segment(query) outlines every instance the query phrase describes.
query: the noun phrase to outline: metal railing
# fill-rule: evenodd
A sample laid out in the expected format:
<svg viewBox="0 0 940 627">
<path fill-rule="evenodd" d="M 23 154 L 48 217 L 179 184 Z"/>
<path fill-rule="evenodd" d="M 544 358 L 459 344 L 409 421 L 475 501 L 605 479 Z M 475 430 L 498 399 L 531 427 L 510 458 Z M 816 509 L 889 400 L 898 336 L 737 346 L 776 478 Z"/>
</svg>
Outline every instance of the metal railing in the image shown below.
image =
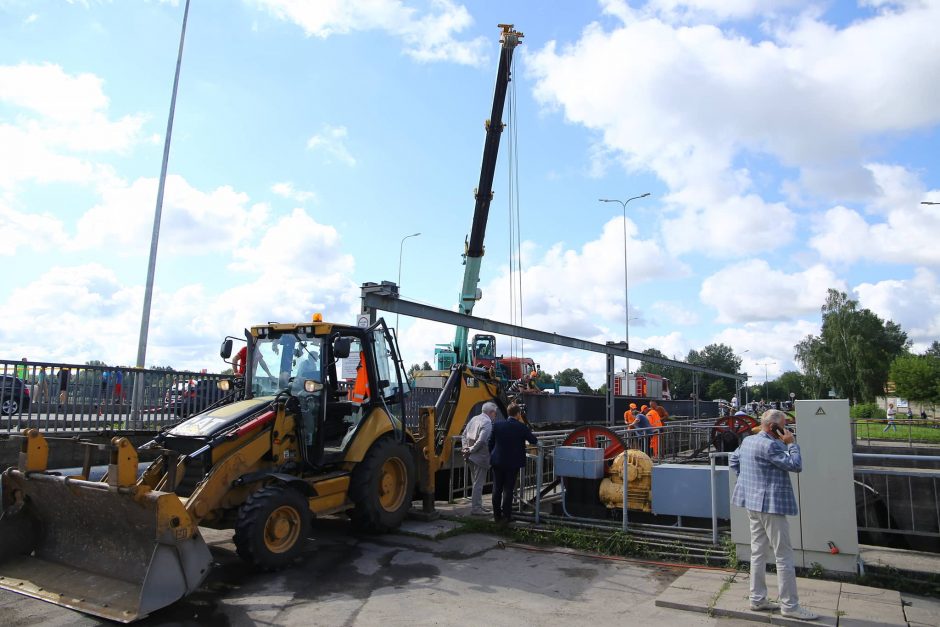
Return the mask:
<svg viewBox="0 0 940 627">
<path fill-rule="evenodd" d="M 858 528 L 860 532 L 880 533 L 898 536 L 918 537 L 940 540 L 940 490 L 938 486 L 940 470 L 886 467 L 871 467 L 857 464 L 854 469 L 856 484 L 860 486 L 861 503 L 857 503 L 860 509 Z M 857 452 L 852 458 L 857 462 L 884 462 L 913 461 L 924 463 L 940 463 L 940 456 L 863 454 Z M 884 519 L 878 520 L 878 503 L 883 504 Z"/>
<path fill-rule="evenodd" d="M 681 443 L 691 446 L 704 446 L 706 450 L 701 450 L 701 460 L 710 465 L 712 497 L 711 527 L 707 530 L 681 526 L 681 521 L 676 524 L 631 524 L 629 520 L 627 490 L 628 482 L 624 482 L 623 505 L 616 511 L 620 516 L 605 519 L 571 515 L 565 508 L 563 479 L 555 475 L 554 452 L 575 429 L 538 432 L 539 445 L 528 449 L 525 466 L 521 469 L 517 482 L 514 506 L 517 514 L 530 517 L 537 523 L 548 520 L 565 524 L 611 530 L 617 528 L 624 532 L 637 531 L 664 538 L 685 539 L 718 545 L 722 526 L 717 515 L 716 460 L 727 457 L 728 453 L 708 450 L 713 424 L 689 420 L 668 424 L 661 434 L 660 457 L 690 460 L 690 450 L 680 450 Z M 451 443 L 453 450 L 449 467 L 448 500 L 453 503 L 457 499 L 470 497 L 471 485 L 469 468 L 460 454 L 460 436 L 454 436 Z M 648 437 L 631 436 L 624 425 L 612 429 L 631 446 L 648 444 Z M 542 506 L 545 501 L 561 501 L 562 516 L 545 514 Z M 490 487 L 492 483 L 491 472 L 487 472 L 485 487 Z M 601 447 L 606 447 L 607 441 L 600 440 L 596 443 Z"/>
<path fill-rule="evenodd" d="M 227 395 L 217 388 L 217 382 L 226 375 L 47 362 L 21 362 L 0 360 L 0 433 L 35 427 L 50 432 L 62 432 L 115 429 L 156 430 L 179 421 Z M 138 421 L 131 421 L 131 395 L 137 377 L 143 377 L 141 413 Z"/>
<path fill-rule="evenodd" d="M 853 443 L 862 443 L 880 445 L 895 445 L 911 447 L 927 444 L 932 444 L 940 446 L 940 421 L 935 420 L 909 419 L 897 419 L 889 422 L 885 419 L 878 420 L 870 419 L 852 420 L 852 431 Z"/>
</svg>

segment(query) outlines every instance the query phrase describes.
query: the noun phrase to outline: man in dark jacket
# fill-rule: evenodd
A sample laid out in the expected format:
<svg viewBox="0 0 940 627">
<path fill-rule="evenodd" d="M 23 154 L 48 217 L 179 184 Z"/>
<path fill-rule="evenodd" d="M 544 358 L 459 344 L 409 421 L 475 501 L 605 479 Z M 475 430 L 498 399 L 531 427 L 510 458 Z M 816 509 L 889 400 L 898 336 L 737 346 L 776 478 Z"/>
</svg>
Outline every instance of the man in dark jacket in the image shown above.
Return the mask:
<svg viewBox="0 0 940 627">
<path fill-rule="evenodd" d="M 521 408 L 514 403 L 507 408 L 508 420 L 494 423 L 488 442 L 490 454 L 490 462 L 493 472 L 493 485 L 492 500 L 494 517 L 497 522 L 511 522 L 513 492 L 519 470 L 525 466 L 525 443 L 537 444 L 538 439 L 523 422 Z"/>
</svg>

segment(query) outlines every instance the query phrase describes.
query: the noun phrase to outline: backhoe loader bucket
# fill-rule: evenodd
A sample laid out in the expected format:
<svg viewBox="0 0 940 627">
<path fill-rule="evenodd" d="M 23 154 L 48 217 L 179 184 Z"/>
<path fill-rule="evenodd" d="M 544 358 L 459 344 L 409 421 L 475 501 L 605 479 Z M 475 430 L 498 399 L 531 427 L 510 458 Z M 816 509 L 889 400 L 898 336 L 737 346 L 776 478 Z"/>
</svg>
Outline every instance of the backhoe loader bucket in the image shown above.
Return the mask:
<svg viewBox="0 0 940 627">
<path fill-rule="evenodd" d="M 0 588 L 119 622 L 131 622 L 172 603 L 195 590 L 208 573 L 211 561 L 209 550 L 177 495 L 147 490 L 144 486 L 116 487 L 103 483 L 10 469 L 0 477 L 0 491 L 5 509 L 0 518 Z"/>
</svg>

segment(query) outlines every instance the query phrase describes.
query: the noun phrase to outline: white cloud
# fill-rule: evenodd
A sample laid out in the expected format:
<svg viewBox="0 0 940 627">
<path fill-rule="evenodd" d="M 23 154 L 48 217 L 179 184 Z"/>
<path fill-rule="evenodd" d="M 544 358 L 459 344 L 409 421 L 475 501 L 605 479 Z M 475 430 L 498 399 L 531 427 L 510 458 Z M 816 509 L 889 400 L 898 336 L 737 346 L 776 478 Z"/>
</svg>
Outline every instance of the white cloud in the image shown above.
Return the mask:
<svg viewBox="0 0 940 627">
<path fill-rule="evenodd" d="M 177 369 L 220 371 L 227 366 L 215 357 L 219 342 L 226 335 L 240 336 L 244 327 L 273 320 L 292 321 L 309 320 L 312 314 L 320 311 L 327 320 L 351 323 L 358 308 L 359 289 L 352 279 L 354 259 L 341 251 L 339 236 L 333 228 L 318 224 L 299 209 L 275 222 L 254 247 L 247 244 L 236 251 L 232 269 L 246 277 L 235 286 L 218 294 L 201 284 L 189 284 L 171 292 L 161 288 L 158 280 L 154 293 L 148 347 L 147 365 L 171 365 Z M 143 292 L 143 286 L 122 284 L 113 271 L 97 263 L 78 266 L 56 266 L 13 291 L 0 309 L 4 324 L 0 332 L 0 343 L 14 352 L 34 359 L 81 363 L 96 358 L 111 364 L 131 365 L 135 359 Z M 68 341 L 49 342 L 47 337 L 38 338 L 35 329 L 68 329 Z"/>
<path fill-rule="evenodd" d="M 17 183 L 25 181 L 96 184 L 113 182 L 115 176 L 111 167 L 94 161 L 92 156 L 104 153 L 125 153 L 142 140 L 142 128 L 146 118 L 141 115 L 126 115 L 116 119 L 108 118 L 107 111 L 109 102 L 103 91 L 103 81 L 92 73 L 69 74 L 58 65 L 22 63 L 14 66 L 0 66 L 0 113 L 7 113 L 0 121 L 0 188 L 12 189 Z"/>
<path fill-rule="evenodd" d="M 588 26 L 574 44 L 562 47 L 553 41 L 528 57 L 528 67 L 536 80 L 534 95 L 544 106 L 561 110 L 568 121 L 594 131 L 607 147 L 618 153 L 629 172 L 652 171 L 669 187 L 665 237 L 676 254 L 693 250 L 694 236 L 709 243 L 706 253 L 727 256 L 741 250 L 731 238 L 759 233 L 762 248 L 773 248 L 791 239 L 797 223 L 788 206 L 763 199 L 759 194 L 776 192 L 774 183 L 794 198 L 849 192 L 860 199 L 875 194 L 874 173 L 864 166 L 868 151 L 878 146 L 877 138 L 936 125 L 940 117 L 940 44 L 932 26 L 940 21 L 940 3 L 910 4 L 836 29 L 808 13 L 783 21 L 768 38 L 759 41 L 712 25 L 675 26 L 619 3 L 609 2 L 604 7 L 624 23 L 607 31 L 598 22 Z M 665 0 L 652 6 L 725 11 L 728 17 L 755 15 L 769 5 L 762 0 L 731 2 L 672 2 Z M 746 164 L 753 157 L 796 173 L 795 180 L 762 181 L 760 190 Z M 761 169 L 773 175 L 773 166 Z"/>
<path fill-rule="evenodd" d="M 469 40 L 460 40 L 457 35 L 472 25 L 473 20 L 467 8 L 450 0 L 432 0 L 430 10 L 422 12 L 401 0 L 320 0 L 316 2 L 298 2 L 291 0 L 254 0 L 255 4 L 265 9 L 279 19 L 290 21 L 301 27 L 307 35 L 323 38 L 358 31 L 381 30 L 403 41 L 405 54 L 421 62 L 446 61 L 470 65 L 480 65 L 486 58 L 486 38 L 479 37 Z"/>
<path fill-rule="evenodd" d="M 738 327 L 729 327 L 718 332 L 710 342 L 726 344 L 731 347 L 742 360 L 741 371 L 749 373 L 751 384 L 763 381 L 766 367 L 767 377 L 771 380 L 779 376 L 782 372 L 798 369 L 794 358 L 794 346 L 808 335 L 819 333 L 820 321 L 793 320 L 777 322 L 757 322 L 747 323 Z"/>
<path fill-rule="evenodd" d="M 656 313 L 657 317 L 674 324 L 685 326 L 697 324 L 700 321 L 697 312 L 679 302 L 671 301 L 659 301 L 652 304 L 652 310 Z"/>
<path fill-rule="evenodd" d="M 20 248 L 31 248 L 41 251 L 53 250 L 64 245 L 68 239 L 62 222 L 54 216 L 47 213 L 27 213 L 15 211 L 8 206 L 0 198 L 0 230 L 4 235 L 4 244 L 0 249 L 0 256 L 14 256 Z"/>
<path fill-rule="evenodd" d="M 790 274 L 772 268 L 765 260 L 751 259 L 722 269 L 703 281 L 700 296 L 702 302 L 715 308 L 718 312 L 717 321 L 723 323 L 781 320 L 818 312 L 825 300 L 828 288 L 845 290 L 844 283 L 829 269 L 822 265 L 815 265 L 803 271 Z"/>
<path fill-rule="evenodd" d="M 271 190 L 274 193 L 285 198 L 301 203 L 316 199 L 316 193 L 311 191 L 307 191 L 295 189 L 291 182 L 279 182 L 272 185 Z"/>
<path fill-rule="evenodd" d="M 866 214 L 841 206 L 833 207 L 814 220 L 812 225 L 813 235 L 808 243 L 823 259 L 846 263 L 866 259 L 881 263 L 940 265 L 940 248 L 936 244 L 937 235 L 940 231 L 940 213 L 936 207 L 919 204 L 921 200 L 939 192 L 925 190 L 920 178 L 903 168 L 874 164 L 869 166 L 879 193 L 866 207 Z"/>
<path fill-rule="evenodd" d="M 578 250 L 566 248 L 562 243 L 554 244 L 537 258 L 535 246 L 530 243 L 524 248 L 522 286 L 522 310 L 524 326 L 582 338 L 603 337 L 611 339 L 606 327 L 622 329 L 624 317 L 623 253 L 624 249 L 623 218 L 619 216 L 607 221 L 598 239 L 586 243 Z M 629 285 L 634 286 L 660 279 L 682 276 L 689 272 L 687 266 L 661 253 L 661 246 L 652 239 L 639 239 L 637 224 L 627 218 Z M 509 321 L 511 310 L 508 267 L 503 266 L 497 276 L 483 288 L 484 297 L 475 310 L 475 315 Z M 631 303 L 631 316 L 641 311 L 637 303 Z"/>
<path fill-rule="evenodd" d="M 913 351 L 920 352 L 926 350 L 932 342 L 940 338 L 940 283 L 936 274 L 925 268 L 917 268 L 912 279 L 882 281 L 875 283 L 863 283 L 854 288 L 859 297 L 860 305 L 871 310 L 883 318 L 891 320 L 900 325 L 908 334 L 913 343 Z"/>
<path fill-rule="evenodd" d="M 263 224 L 270 210 L 263 204 L 250 205 L 246 194 L 238 192 L 228 186 L 220 187 L 208 193 L 195 189 L 181 176 L 171 175 L 166 178 L 160 240 L 161 251 L 174 254 L 206 254 L 233 249 L 253 236 L 259 224 Z M 92 249 L 107 245 L 113 254 L 127 254 L 142 253 L 142 242 L 150 242 L 157 191 L 157 180 L 153 178 L 139 178 L 130 185 L 120 184 L 100 188 L 101 201 L 84 214 L 78 221 L 74 240 L 71 245 L 73 249 Z"/>
<path fill-rule="evenodd" d="M 319 151 L 325 153 L 329 159 L 331 158 L 349 166 L 356 166 L 356 160 L 349 151 L 345 144 L 347 136 L 347 130 L 345 126 L 336 126 L 324 125 L 321 132 L 310 137 L 307 143 L 307 148 L 314 151 Z"/>
</svg>

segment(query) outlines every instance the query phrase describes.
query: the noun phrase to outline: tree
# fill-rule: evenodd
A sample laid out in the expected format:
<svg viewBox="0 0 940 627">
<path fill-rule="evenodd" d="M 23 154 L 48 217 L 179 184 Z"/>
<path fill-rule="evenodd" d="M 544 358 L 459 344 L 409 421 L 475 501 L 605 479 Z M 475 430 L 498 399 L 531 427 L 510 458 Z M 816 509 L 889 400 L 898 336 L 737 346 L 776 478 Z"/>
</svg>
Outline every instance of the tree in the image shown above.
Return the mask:
<svg viewBox="0 0 940 627">
<path fill-rule="evenodd" d="M 799 372 L 794 370 L 782 373 L 774 382 L 776 384 L 774 392 L 778 396 L 770 397 L 774 400 L 789 400 L 790 393 L 796 394 L 796 398 L 806 398 L 807 395 L 804 389 L 804 376 Z"/>
<path fill-rule="evenodd" d="M 940 359 L 940 341 L 936 340 L 935 339 L 925 353 L 925 355 L 936 357 Z"/>
<path fill-rule="evenodd" d="M 593 389 L 586 381 L 582 372 L 576 368 L 569 368 L 555 374 L 554 377 L 555 383 L 560 386 L 575 386 L 581 394 L 593 394 Z"/>
<path fill-rule="evenodd" d="M 890 321 L 885 322 L 868 309 L 859 309 L 857 301 L 849 299 L 845 293 L 830 289 L 825 303 L 822 307 L 822 325 L 819 337 L 809 335 L 795 347 L 795 358 L 800 363 L 807 381 L 819 391 L 832 387 L 839 394 L 849 399 L 850 403 L 872 401 L 883 393 L 892 360 L 904 352 L 909 343 L 906 335 L 897 324 Z"/>
<path fill-rule="evenodd" d="M 421 370 L 429 371 L 433 369 L 432 368 L 428 361 L 424 361 L 421 367 Z"/>
<path fill-rule="evenodd" d="M 686 360 L 689 364 L 696 365 L 731 374 L 738 373 L 743 360 L 735 355 L 732 348 L 723 344 L 710 344 L 700 351 L 690 350 Z M 735 385 L 732 379 L 709 374 L 699 374 L 699 396 L 709 401 L 718 398 L 723 398 L 727 399 L 734 394 Z M 687 389 L 692 392 L 692 373 L 688 371 L 680 371 L 684 373 L 678 377 L 683 385 L 683 392 Z M 722 386 L 712 386 L 717 382 L 723 382 Z M 716 396 L 719 392 L 723 396 Z"/>
<path fill-rule="evenodd" d="M 902 355 L 893 361 L 890 368 L 890 379 L 894 383 L 896 392 L 900 397 L 920 402 L 928 402 L 935 403 L 940 401 L 940 357 L 929 355 Z"/>
<path fill-rule="evenodd" d="M 665 371 L 671 368 L 670 367 L 645 361 L 641 361 L 638 371 L 657 375 L 666 376 Z M 643 355 L 648 355 L 664 359 L 669 359 L 666 355 L 657 349 L 653 348 L 648 348 L 643 351 Z"/>
<path fill-rule="evenodd" d="M 103 361 L 94 359 L 85 362 L 85 365 L 89 366 L 100 367 L 107 367 L 107 364 Z"/>
</svg>

